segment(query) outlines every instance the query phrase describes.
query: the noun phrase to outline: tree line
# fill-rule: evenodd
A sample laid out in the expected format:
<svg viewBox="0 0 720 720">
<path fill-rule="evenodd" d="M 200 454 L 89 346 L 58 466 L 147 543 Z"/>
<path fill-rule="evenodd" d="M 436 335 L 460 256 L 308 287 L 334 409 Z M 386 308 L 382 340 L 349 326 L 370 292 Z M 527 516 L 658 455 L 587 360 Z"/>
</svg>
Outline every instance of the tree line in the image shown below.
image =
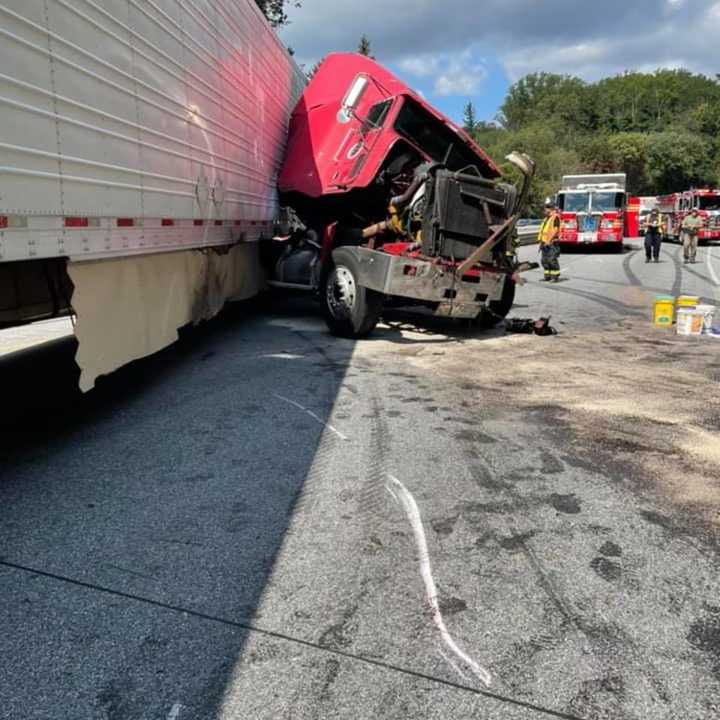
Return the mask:
<svg viewBox="0 0 720 720">
<path fill-rule="evenodd" d="M 545 198 L 557 191 L 562 175 L 578 172 L 625 172 L 628 177 L 628 192 L 640 195 L 659 195 L 696 186 L 715 186 L 720 178 L 720 83 L 717 76 L 712 78 L 682 70 L 659 70 L 653 73 L 630 72 L 594 83 L 587 83 L 576 77 L 546 73 L 529 74 L 510 88 L 494 123 L 477 122 L 472 102 L 465 106 L 464 127 L 504 170 L 508 169 L 504 157 L 513 149 L 525 151 L 536 160 L 538 169 L 530 201 L 530 212 L 538 213 Z"/>
</svg>

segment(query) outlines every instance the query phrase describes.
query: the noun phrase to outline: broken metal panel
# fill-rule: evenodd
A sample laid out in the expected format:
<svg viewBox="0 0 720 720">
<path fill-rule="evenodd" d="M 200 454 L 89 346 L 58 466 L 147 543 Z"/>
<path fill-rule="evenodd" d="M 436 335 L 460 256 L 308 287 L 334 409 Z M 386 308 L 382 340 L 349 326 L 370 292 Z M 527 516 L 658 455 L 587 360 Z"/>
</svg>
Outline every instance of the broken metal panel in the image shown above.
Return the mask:
<svg viewBox="0 0 720 720">
<path fill-rule="evenodd" d="M 188 251 L 68 264 L 68 271 L 75 288 L 72 301 L 76 316 L 76 335 L 79 342 L 76 360 L 81 370 L 80 386 L 83 391 L 91 390 L 98 376 L 111 372 L 129 362 L 160 351 L 177 340 L 179 328 L 213 317 L 221 310 L 226 301 L 247 299 L 257 294 L 262 286 L 263 279 L 257 243 L 238 244 L 223 254 L 212 251 Z"/>
</svg>

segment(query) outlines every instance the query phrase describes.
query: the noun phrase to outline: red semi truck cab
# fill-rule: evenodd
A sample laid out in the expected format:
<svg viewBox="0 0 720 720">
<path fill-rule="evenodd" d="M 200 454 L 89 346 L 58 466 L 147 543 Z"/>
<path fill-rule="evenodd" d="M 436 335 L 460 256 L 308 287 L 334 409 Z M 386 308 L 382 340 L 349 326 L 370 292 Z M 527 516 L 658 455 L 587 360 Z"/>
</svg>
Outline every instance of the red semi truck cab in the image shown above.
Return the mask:
<svg viewBox="0 0 720 720">
<path fill-rule="evenodd" d="M 681 225 L 684 218 L 692 209 L 698 209 L 700 216 L 703 220 L 703 226 L 698 234 L 698 241 L 703 242 L 720 240 L 720 190 L 714 189 L 694 189 L 675 193 L 658 197 L 658 207 L 665 221 L 667 239 L 679 240 L 681 235 Z"/>
<path fill-rule="evenodd" d="M 263 252 L 272 287 L 316 292 L 331 332 L 349 337 L 362 337 L 373 329 L 385 304 L 418 304 L 432 309 L 439 316 L 472 319 L 491 326 L 503 318 L 512 306 L 518 274 L 533 265 L 516 261 L 513 240 L 514 226 L 526 202 L 534 170 L 534 161 L 521 153 L 512 153 L 506 158 L 521 172 L 522 182 L 516 187 L 502 181 L 499 169 L 472 138 L 381 65 L 362 55 L 333 53 L 324 59 L 292 114 L 286 156 L 278 180 L 281 203 L 293 212 Z"/>
<path fill-rule="evenodd" d="M 598 174 L 594 175 L 569 175 L 563 177 L 562 186 L 556 198 L 562 221 L 560 242 L 567 245 L 590 244 L 606 245 L 621 249 L 623 245 L 625 216 L 627 206 L 626 179 L 625 174 Z"/>
</svg>

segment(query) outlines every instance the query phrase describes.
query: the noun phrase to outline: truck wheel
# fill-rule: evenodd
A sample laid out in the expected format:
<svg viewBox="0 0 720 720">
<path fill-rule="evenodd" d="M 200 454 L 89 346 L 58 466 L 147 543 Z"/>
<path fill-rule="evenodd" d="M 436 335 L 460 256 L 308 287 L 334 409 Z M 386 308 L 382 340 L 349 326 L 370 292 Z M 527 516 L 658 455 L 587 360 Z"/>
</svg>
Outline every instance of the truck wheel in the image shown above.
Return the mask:
<svg viewBox="0 0 720 720">
<path fill-rule="evenodd" d="M 500 299 L 489 303 L 487 308 L 483 308 L 476 318 L 476 324 L 483 329 L 489 329 L 494 327 L 507 316 L 513 306 L 515 297 L 516 283 L 509 275 L 505 283 L 502 294 Z"/>
<path fill-rule="evenodd" d="M 324 281 L 321 285 L 321 298 L 325 320 L 332 334 L 348 338 L 360 338 L 368 335 L 375 327 L 381 315 L 384 298 L 382 294 L 368 289 L 358 284 L 358 266 L 354 255 L 350 251 L 339 248 L 333 252 L 333 261 L 325 275 Z"/>
</svg>

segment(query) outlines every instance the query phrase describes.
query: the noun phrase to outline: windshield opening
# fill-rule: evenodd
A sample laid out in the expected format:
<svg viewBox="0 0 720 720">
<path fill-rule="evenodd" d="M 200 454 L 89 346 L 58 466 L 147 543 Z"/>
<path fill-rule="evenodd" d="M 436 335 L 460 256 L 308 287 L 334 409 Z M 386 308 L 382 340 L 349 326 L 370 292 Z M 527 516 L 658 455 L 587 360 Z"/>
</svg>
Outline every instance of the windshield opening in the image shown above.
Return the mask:
<svg viewBox="0 0 720 720">
<path fill-rule="evenodd" d="M 704 210 L 709 210 L 715 211 L 720 210 L 720 196 L 710 196 L 706 197 L 698 197 L 698 205 L 699 209 Z"/>
<path fill-rule="evenodd" d="M 562 211 L 575 213 L 582 212 L 587 212 L 589 208 L 589 193 L 585 192 L 571 192 L 569 193 L 562 193 L 559 197 L 559 206 Z"/>
<path fill-rule="evenodd" d="M 593 193 L 592 200 L 592 208 L 594 212 L 612 212 L 621 209 L 624 203 L 624 193 L 610 191 L 612 192 L 599 192 Z"/>
<path fill-rule="evenodd" d="M 372 129 L 378 129 L 382 127 L 388 115 L 393 103 L 393 99 L 389 99 L 377 103 L 370 108 L 366 118 L 366 124 Z"/>
<path fill-rule="evenodd" d="M 395 130 L 427 155 L 433 162 L 444 163 L 448 169 L 454 172 L 466 169 L 471 166 L 476 168 L 484 176 L 485 164 L 468 146 L 463 139 L 449 127 L 428 112 L 410 98 L 406 98 L 395 122 Z"/>
</svg>

